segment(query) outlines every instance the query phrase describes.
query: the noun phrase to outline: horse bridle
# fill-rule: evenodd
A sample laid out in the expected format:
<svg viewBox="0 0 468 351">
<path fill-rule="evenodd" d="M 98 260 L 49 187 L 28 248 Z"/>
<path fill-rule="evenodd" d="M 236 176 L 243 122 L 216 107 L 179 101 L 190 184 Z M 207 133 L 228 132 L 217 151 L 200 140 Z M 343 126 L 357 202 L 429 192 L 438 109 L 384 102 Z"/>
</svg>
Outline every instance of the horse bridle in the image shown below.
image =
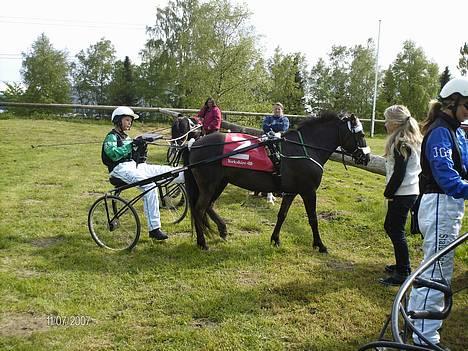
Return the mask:
<svg viewBox="0 0 468 351">
<path fill-rule="evenodd" d="M 188 136 L 190 133 L 194 132 L 198 129 L 202 127 L 203 126 L 199 124 L 195 124 L 189 117 L 183 117 L 186 118 L 188 121 L 189 125 L 189 129 L 186 133 L 179 137 L 167 140 L 169 143 L 173 143 L 173 142 L 180 146 L 181 145 L 185 144 L 187 142 Z M 184 139 L 182 142 L 182 143 L 179 144 L 180 139 L 181 140 Z"/>
<path fill-rule="evenodd" d="M 343 118 L 341 121 L 347 124 L 348 129 L 350 130 L 352 134 L 354 139 L 355 145 L 357 145 L 356 149 L 351 152 L 346 151 L 342 146 L 340 148 L 340 152 L 343 158 L 343 165 L 344 163 L 344 155 L 349 156 L 353 159 L 356 164 L 365 164 L 367 159 L 367 155 L 370 154 L 370 148 L 367 146 L 362 144 L 362 139 L 358 137 L 358 133 L 363 133 L 363 127 L 360 121 L 356 119 L 354 115 Z M 343 145 L 343 139 L 340 127 L 338 130 L 340 144 Z"/>
</svg>

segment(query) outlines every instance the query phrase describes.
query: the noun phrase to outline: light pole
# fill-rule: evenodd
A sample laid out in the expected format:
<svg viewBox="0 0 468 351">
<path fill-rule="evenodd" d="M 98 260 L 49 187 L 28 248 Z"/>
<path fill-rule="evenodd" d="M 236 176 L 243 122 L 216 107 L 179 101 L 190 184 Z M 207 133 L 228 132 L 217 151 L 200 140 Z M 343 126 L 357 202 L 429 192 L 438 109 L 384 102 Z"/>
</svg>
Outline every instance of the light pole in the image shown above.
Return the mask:
<svg viewBox="0 0 468 351">
<path fill-rule="evenodd" d="M 375 120 L 376 101 L 377 95 L 378 75 L 378 66 L 379 50 L 380 36 L 381 20 L 379 20 L 379 27 L 378 32 L 377 43 L 375 59 L 375 78 L 374 87 L 373 106 L 372 110 L 371 127 L 371 132 L 370 136 L 372 137 L 374 136 Z"/>
</svg>

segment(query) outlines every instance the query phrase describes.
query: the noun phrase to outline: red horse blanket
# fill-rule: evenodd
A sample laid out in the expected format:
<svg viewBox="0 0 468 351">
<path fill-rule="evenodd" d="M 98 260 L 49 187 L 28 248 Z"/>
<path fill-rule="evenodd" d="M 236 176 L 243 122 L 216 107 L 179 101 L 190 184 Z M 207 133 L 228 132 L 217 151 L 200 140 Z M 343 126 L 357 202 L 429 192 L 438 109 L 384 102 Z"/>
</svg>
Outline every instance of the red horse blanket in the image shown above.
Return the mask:
<svg viewBox="0 0 468 351">
<path fill-rule="evenodd" d="M 274 168 L 272 162 L 268 156 L 264 146 L 260 146 L 222 159 L 222 165 L 228 167 L 242 168 L 259 171 L 268 172 L 273 172 Z M 225 143 L 223 151 L 224 154 L 245 148 L 258 143 L 258 139 L 255 137 L 250 135 L 239 133 L 226 133 Z"/>
</svg>

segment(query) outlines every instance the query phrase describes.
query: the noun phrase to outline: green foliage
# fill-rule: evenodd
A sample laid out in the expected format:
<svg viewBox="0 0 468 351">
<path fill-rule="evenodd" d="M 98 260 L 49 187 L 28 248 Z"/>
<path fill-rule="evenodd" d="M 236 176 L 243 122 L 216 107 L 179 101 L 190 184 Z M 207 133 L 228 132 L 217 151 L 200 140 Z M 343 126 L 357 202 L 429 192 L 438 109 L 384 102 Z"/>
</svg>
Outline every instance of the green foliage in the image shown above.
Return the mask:
<svg viewBox="0 0 468 351">
<path fill-rule="evenodd" d="M 223 108 L 228 109 L 247 104 L 252 100 L 249 94 L 258 82 L 257 77 L 261 77 L 262 72 L 257 64 L 262 60 L 256 47 L 256 38 L 248 21 L 251 14 L 241 5 L 234 6 L 227 0 L 214 0 L 203 3 L 195 1 L 171 1 L 164 9 L 158 8 L 156 25 L 149 30 L 151 38 L 145 45 L 140 73 L 140 88 L 144 99 L 147 103 L 167 105 L 174 107 L 189 107 L 200 106 L 207 96 L 213 96 Z"/>
<path fill-rule="evenodd" d="M 460 55 L 459 60 L 457 67 L 459 70 L 462 76 L 466 76 L 468 71 L 468 43 L 465 42 L 462 47 L 461 46 L 459 51 Z"/>
<path fill-rule="evenodd" d="M 276 48 L 273 56 L 269 62 L 269 68 L 272 84 L 272 89 L 269 95 L 271 103 L 279 101 L 285 106 L 285 112 L 288 114 L 304 114 L 304 105 L 306 69 L 305 58 L 301 53 L 288 54 L 284 55 L 279 48 Z"/>
<path fill-rule="evenodd" d="M 358 45 L 351 48 L 351 54 L 352 60 L 349 73 L 349 84 L 347 88 L 350 97 L 348 106 L 346 108 L 347 110 L 365 118 L 369 118 L 372 114 L 372 107 L 374 91 L 375 77 L 375 48 L 372 40 L 368 39 L 366 46 Z"/>
<path fill-rule="evenodd" d="M 329 55 L 329 64 L 327 65 L 323 59 L 319 59 L 316 65 L 312 68 L 309 80 L 310 87 L 309 94 L 310 95 L 309 104 L 313 112 L 317 112 L 324 109 L 329 109 L 339 111 L 349 111 L 366 118 L 370 117 L 371 113 L 373 93 L 375 59 L 373 53 L 374 49 L 372 40 L 369 39 L 366 46 L 359 45 L 349 48 L 342 46 L 333 46 Z"/>
<path fill-rule="evenodd" d="M 331 72 L 330 74 L 331 69 L 330 68 L 321 57 L 316 64 L 312 68 L 311 73 L 309 77 L 310 93 L 310 97 L 307 103 L 311 106 L 312 111 L 316 113 L 322 110 L 332 109 L 331 101 L 332 91 L 332 82 L 330 78 Z"/>
<path fill-rule="evenodd" d="M 143 235 L 134 252 L 115 254 L 98 248 L 91 239 L 86 224 L 87 211 L 94 200 L 112 188 L 100 159 L 100 143 L 65 147 L 33 148 L 24 139 L 24 130 L 28 130 L 28 139 L 36 143 L 47 144 L 100 141 L 111 127 L 110 123 L 74 122 L 11 119 L 0 121 L 0 128 L 7 131 L 1 144 L 2 172 L 0 179 L 0 209 L 3 216 L 0 222 L 0 349 L 32 351 L 53 350 L 187 350 L 331 350 L 350 351 L 376 339 L 387 317 L 398 289 L 382 287 L 376 280 L 384 275 L 383 267 L 394 260 L 392 246 L 383 229 L 385 207 L 382 196 L 385 178 L 349 166 L 347 172 L 340 163 L 328 162 L 318 196 L 317 210 L 322 238 L 331 252 L 326 256 L 312 250 L 310 229 L 302 202 L 299 198 L 293 202 L 281 233 L 282 247 L 270 247 L 269 240 L 280 204 L 268 207 L 263 199 L 250 197 L 246 191 L 229 185 L 215 206 L 227 220 L 229 235 L 227 243 L 213 237 L 209 239 L 210 251 L 204 252 L 196 247 L 188 219 L 177 225 L 164 227 L 171 235 L 166 243 L 154 243 L 148 239 L 141 207 L 139 212 L 143 225 Z M 442 338 L 455 350 L 463 350 L 467 344 L 466 323 L 467 294 L 463 291 L 454 295 L 454 304 L 450 316 L 444 323 Z M 461 247 L 456 253 L 453 286 L 454 292 L 466 286 L 467 248 Z M 420 236 L 407 236 L 414 268 L 422 260 Z M 153 146 L 149 151 L 151 162 L 164 162 L 166 147 Z M 131 136 L 156 128 L 167 127 L 135 123 Z M 384 138 L 367 140 L 376 154 L 382 153 Z M 68 317 L 67 325 L 48 325 L 48 316 Z M 85 316 L 86 325 L 70 325 L 70 317 Z"/>
<path fill-rule="evenodd" d="M 435 98 L 439 90 L 439 77 L 437 64 L 430 62 L 426 57 L 422 49 L 416 46 L 414 42 L 405 40 L 402 50 L 397 56 L 396 61 L 384 72 L 384 92 L 382 96 L 387 106 L 395 104 L 402 104 L 407 106 L 415 118 L 419 119 L 423 119 L 427 111 L 428 102 L 433 98 Z"/>
<path fill-rule="evenodd" d="M 24 95 L 24 101 L 42 103 L 69 103 L 71 99 L 70 92 L 71 86 L 69 80 L 69 72 L 70 68 L 67 59 L 67 54 L 63 51 L 55 50 L 46 35 L 42 33 L 33 44 L 29 52 L 23 54 L 22 70 L 23 82 L 26 87 Z"/>
<path fill-rule="evenodd" d="M 439 80 L 440 84 L 440 89 L 438 90 L 441 90 L 450 79 L 451 81 L 451 77 L 452 78 L 448 67 L 447 65 L 444 70 L 440 76 Z"/>
<path fill-rule="evenodd" d="M 137 95 L 136 84 L 134 79 L 134 75 L 133 66 L 128 56 L 126 56 L 124 61 L 117 61 L 115 64 L 112 77 L 112 80 L 109 86 L 109 100 L 112 105 L 117 105 L 132 106 L 136 105 L 138 100 Z"/>
<path fill-rule="evenodd" d="M 76 56 L 77 62 L 72 64 L 74 83 L 74 87 L 79 101 L 83 104 L 91 104 L 104 105 L 108 103 L 110 99 L 109 92 L 109 86 L 112 80 L 112 76 L 114 68 L 115 58 L 115 49 L 110 40 L 106 40 L 105 38 L 101 38 L 97 43 L 92 45 L 85 51 L 81 50 Z"/>
</svg>

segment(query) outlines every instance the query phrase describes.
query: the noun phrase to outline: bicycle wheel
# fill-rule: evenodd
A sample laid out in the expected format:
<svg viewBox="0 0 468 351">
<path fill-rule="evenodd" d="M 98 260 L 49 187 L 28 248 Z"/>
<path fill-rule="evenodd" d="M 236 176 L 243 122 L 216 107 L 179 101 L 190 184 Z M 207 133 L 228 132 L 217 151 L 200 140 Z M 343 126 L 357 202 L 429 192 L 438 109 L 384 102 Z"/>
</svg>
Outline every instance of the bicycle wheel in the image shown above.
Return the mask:
<svg viewBox="0 0 468 351">
<path fill-rule="evenodd" d="M 129 205 L 127 201 L 117 196 L 111 195 L 100 197 L 91 207 L 88 216 L 88 227 L 91 235 L 98 246 L 117 251 L 126 250 L 130 250 L 135 247 L 139 239 L 141 227 L 139 218 L 133 206 Z"/>
<path fill-rule="evenodd" d="M 188 201 L 186 192 L 185 188 L 183 184 L 178 184 L 170 183 L 170 184 L 159 187 L 159 191 L 160 199 L 159 203 L 161 219 L 162 223 L 176 224 L 182 221 L 185 217 L 188 211 Z"/>
<path fill-rule="evenodd" d="M 168 148 L 166 156 L 167 162 L 169 165 L 173 165 L 174 162 L 176 158 L 177 154 L 177 150 L 175 146 L 175 144 L 171 144 Z"/>
</svg>

